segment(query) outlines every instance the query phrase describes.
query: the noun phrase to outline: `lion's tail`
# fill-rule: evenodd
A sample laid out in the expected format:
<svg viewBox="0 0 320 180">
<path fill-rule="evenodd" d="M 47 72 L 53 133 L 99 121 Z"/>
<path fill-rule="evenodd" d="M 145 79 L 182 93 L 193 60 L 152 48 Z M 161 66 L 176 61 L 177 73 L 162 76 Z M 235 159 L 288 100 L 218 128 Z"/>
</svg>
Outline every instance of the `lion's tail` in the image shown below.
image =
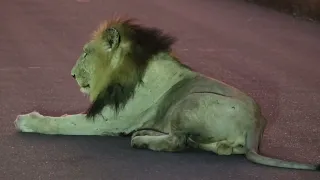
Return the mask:
<svg viewBox="0 0 320 180">
<path fill-rule="evenodd" d="M 320 171 L 320 164 L 318 165 L 305 164 L 287 161 L 272 158 L 268 157 L 258 154 L 260 140 L 262 137 L 266 125 L 266 121 L 263 117 L 259 126 L 259 127 L 255 128 L 250 132 L 248 132 L 246 139 L 246 146 L 247 150 L 246 155 L 245 153 L 247 159 L 255 163 L 264 165 L 269 166 L 277 167 L 294 169 L 298 169 L 311 170 Z"/>
</svg>

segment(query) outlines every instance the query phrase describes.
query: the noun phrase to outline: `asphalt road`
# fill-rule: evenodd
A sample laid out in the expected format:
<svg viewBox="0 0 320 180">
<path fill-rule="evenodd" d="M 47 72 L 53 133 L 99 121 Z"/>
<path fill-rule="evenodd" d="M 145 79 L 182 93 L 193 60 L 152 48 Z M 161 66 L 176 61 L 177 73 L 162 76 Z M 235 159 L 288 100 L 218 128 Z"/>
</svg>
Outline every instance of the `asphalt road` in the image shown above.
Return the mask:
<svg viewBox="0 0 320 180">
<path fill-rule="evenodd" d="M 13 123 L 17 115 L 35 110 L 47 115 L 61 115 L 65 113 L 74 113 L 83 111 L 88 105 L 87 99 L 80 92 L 78 87 L 70 75 L 70 71 L 90 34 L 102 20 L 109 19 L 114 13 L 127 15 L 140 19 L 142 23 L 162 28 L 180 38 L 175 48 L 182 61 L 199 71 L 233 85 L 252 95 L 263 106 L 263 111 L 269 122 L 262 144 L 262 153 L 272 157 L 310 163 L 320 163 L 320 25 L 295 19 L 287 15 L 282 14 L 237 0 L 153 0 L 107 0 L 57 0 L 53 1 L 33 0 L 1 0 L 0 7 L 0 180 L 101 180 L 217 180 L 313 180 L 320 179 L 320 173 L 273 168 L 251 163 L 242 156 L 224 157 L 202 152 L 168 153 L 158 153 L 145 150 L 130 149 L 128 138 L 106 137 L 77 137 L 49 136 L 30 134 L 20 134 L 15 131 Z"/>
</svg>

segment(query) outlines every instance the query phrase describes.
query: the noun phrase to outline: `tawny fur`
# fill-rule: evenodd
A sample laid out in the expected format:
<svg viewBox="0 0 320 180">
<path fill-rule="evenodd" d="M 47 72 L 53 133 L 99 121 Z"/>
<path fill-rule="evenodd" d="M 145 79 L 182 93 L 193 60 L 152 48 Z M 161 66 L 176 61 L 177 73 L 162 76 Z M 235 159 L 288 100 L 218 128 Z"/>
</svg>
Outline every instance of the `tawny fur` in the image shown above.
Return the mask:
<svg viewBox="0 0 320 180">
<path fill-rule="evenodd" d="M 131 146 L 138 148 L 146 148 L 156 151 L 178 152 L 191 147 L 213 152 L 220 155 L 245 154 L 247 158 L 253 162 L 271 166 L 300 169 L 316 170 L 319 166 L 289 162 L 258 155 L 259 143 L 266 123 L 259 106 L 251 97 L 237 89 L 217 80 L 205 76 L 184 65 L 172 54 L 171 47 L 176 39 L 158 29 L 135 24 L 133 20 L 119 18 L 101 24 L 93 34 L 91 40 L 84 46 L 84 50 L 71 72 L 80 87 L 81 91 L 89 95 L 92 105 L 85 114 L 68 115 L 57 117 L 43 116 L 36 112 L 18 116 L 15 122 L 17 129 L 23 132 L 68 135 L 95 135 L 118 136 L 123 134 L 132 135 Z"/>
</svg>

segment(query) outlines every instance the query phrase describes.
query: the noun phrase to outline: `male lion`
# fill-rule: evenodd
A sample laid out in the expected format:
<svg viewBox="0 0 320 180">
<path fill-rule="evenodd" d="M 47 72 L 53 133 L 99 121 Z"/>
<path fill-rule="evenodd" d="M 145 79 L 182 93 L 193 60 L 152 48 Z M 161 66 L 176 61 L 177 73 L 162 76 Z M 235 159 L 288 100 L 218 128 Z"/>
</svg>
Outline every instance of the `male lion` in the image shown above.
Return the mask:
<svg viewBox="0 0 320 180">
<path fill-rule="evenodd" d="M 43 116 L 36 112 L 18 116 L 15 122 L 16 128 L 22 132 L 48 134 L 71 135 L 104 135 L 109 136 L 132 135 L 131 146 L 137 148 L 146 148 L 156 151 L 178 152 L 191 147 L 213 152 L 219 155 L 245 154 L 246 158 L 253 162 L 271 166 L 287 168 L 318 170 L 320 166 L 284 161 L 263 156 L 258 154 L 259 143 L 265 127 L 266 123 L 259 106 L 252 98 L 237 89 L 217 80 L 212 79 L 192 70 L 178 61 L 171 53 L 171 45 L 175 42 L 174 38 L 155 28 L 144 27 L 135 23 L 132 19 L 124 19 L 118 18 L 103 24 L 93 34 L 92 39 L 84 47 L 83 52 L 70 73 L 77 82 L 82 92 L 89 95 L 92 104 L 86 113 L 56 117 Z"/>
</svg>

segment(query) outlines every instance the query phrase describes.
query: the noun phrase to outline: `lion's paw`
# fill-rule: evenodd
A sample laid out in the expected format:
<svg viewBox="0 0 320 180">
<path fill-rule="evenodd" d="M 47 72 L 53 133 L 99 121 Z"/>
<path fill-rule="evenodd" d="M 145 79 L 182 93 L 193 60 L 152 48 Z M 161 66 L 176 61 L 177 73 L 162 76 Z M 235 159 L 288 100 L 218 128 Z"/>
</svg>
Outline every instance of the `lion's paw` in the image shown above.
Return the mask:
<svg viewBox="0 0 320 180">
<path fill-rule="evenodd" d="M 148 148 L 148 145 L 143 141 L 143 137 L 141 136 L 135 136 L 137 137 L 133 137 L 131 140 L 131 147 L 140 149 L 144 149 Z"/>
<path fill-rule="evenodd" d="M 217 154 L 222 155 L 231 155 L 232 153 L 232 147 L 226 144 L 222 143 L 218 143 L 217 146 Z"/>
<path fill-rule="evenodd" d="M 34 128 L 37 123 L 43 116 L 37 112 L 30 112 L 32 113 L 22 115 L 18 115 L 15 121 L 14 120 L 14 124 L 16 128 L 16 129 L 22 132 L 35 132 L 35 130 Z"/>
</svg>

